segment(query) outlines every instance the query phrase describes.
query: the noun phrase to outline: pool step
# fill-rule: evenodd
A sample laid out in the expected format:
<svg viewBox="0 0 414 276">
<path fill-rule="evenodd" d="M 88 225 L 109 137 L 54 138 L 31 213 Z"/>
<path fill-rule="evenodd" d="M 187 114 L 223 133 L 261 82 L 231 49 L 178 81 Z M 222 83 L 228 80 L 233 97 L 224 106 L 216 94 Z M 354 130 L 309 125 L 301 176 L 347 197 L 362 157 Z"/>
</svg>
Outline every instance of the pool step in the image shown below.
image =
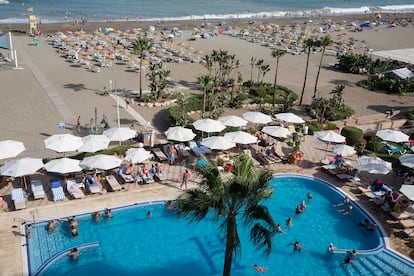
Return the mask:
<svg viewBox="0 0 414 276">
<path fill-rule="evenodd" d="M 383 269 L 382 271 L 379 267 L 372 263 L 368 261 L 366 256 L 362 257 L 359 257 L 355 263 L 360 266 L 365 268 L 363 269 L 369 273 L 370 274 L 359 274 L 362 275 L 376 275 L 380 276 L 381 275 L 385 275 Z"/>
<path fill-rule="evenodd" d="M 394 273 L 398 273 L 398 275 L 403 275 L 408 273 L 413 270 L 412 269 L 408 264 L 404 262 L 404 260 L 399 259 L 395 254 L 387 250 L 384 250 L 377 254 L 376 253 L 376 257 L 384 262 L 385 262 L 394 269 Z"/>
</svg>

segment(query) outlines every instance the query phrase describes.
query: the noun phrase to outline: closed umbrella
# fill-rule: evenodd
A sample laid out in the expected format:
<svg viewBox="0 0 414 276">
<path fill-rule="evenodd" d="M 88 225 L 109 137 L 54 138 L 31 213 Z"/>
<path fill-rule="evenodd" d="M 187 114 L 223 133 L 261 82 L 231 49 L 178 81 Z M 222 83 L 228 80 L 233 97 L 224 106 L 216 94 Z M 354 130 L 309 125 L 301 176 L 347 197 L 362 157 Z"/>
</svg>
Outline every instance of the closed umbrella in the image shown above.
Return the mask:
<svg viewBox="0 0 414 276">
<path fill-rule="evenodd" d="M 365 157 L 358 158 L 357 163 L 360 170 L 366 171 L 372 174 L 388 174 L 392 169 L 392 164 L 381 159 L 382 158 L 374 157 Z"/>
<path fill-rule="evenodd" d="M 235 132 L 231 132 L 225 133 L 224 137 L 235 143 L 244 144 L 248 144 L 257 143 L 258 141 L 257 137 L 250 134 L 246 132 L 242 131 L 237 131 Z"/>
<path fill-rule="evenodd" d="M 75 151 L 80 148 L 83 144 L 82 140 L 80 137 L 72 135 L 73 134 L 56 134 L 51 136 L 44 140 L 45 147 L 60 153 L 65 152 Z"/>
<path fill-rule="evenodd" d="M 148 151 L 147 151 L 143 148 L 131 148 L 127 150 L 126 153 L 125 159 L 133 163 L 141 163 L 147 160 L 152 158 L 154 156 Z"/>
<path fill-rule="evenodd" d="M 44 166 L 42 159 L 38 158 L 22 158 L 20 159 L 12 160 L 0 168 L 0 174 L 2 175 L 14 177 L 19 177 L 35 173 L 38 170 Z"/>
<path fill-rule="evenodd" d="M 52 160 L 45 164 L 45 169 L 49 172 L 51 172 L 63 174 L 77 172 L 81 171 L 82 169 L 79 165 L 80 161 L 75 159 L 67 158 L 59 158 L 61 159 L 56 159 Z"/>
<path fill-rule="evenodd" d="M 260 112 L 256 112 L 250 111 L 249 112 L 243 113 L 242 116 L 245 120 L 249 121 L 256 124 L 266 124 L 272 121 L 272 120 L 271 116 L 265 114 Z"/>
<path fill-rule="evenodd" d="M 414 169 L 414 154 L 407 154 L 399 157 L 399 160 L 402 165 L 412 169 Z"/>
<path fill-rule="evenodd" d="M 97 151 L 102 150 L 107 148 L 110 142 L 110 140 L 107 136 L 103 135 L 89 135 L 82 138 L 83 143 L 82 147 L 77 150 L 80 152 L 91 152 L 93 153 Z"/>
<path fill-rule="evenodd" d="M 165 133 L 167 137 L 168 140 L 172 140 L 182 142 L 190 141 L 191 140 L 196 136 L 191 129 L 186 128 L 179 126 L 175 127 L 170 127 Z"/>
<path fill-rule="evenodd" d="M 211 149 L 218 150 L 226 150 L 234 147 L 237 145 L 233 142 L 231 142 L 228 138 L 221 136 L 211 136 L 213 137 L 206 138 L 202 140 L 202 145 L 207 147 Z"/>
<path fill-rule="evenodd" d="M 298 124 L 305 123 L 305 122 L 302 118 L 298 116 L 293 113 L 279 113 L 275 115 L 275 117 L 277 120 L 284 121 L 284 122 Z"/>
<path fill-rule="evenodd" d="M 0 141 L 0 159 L 3 159 L 15 157 L 19 154 L 25 150 L 24 144 L 22 142 L 10 140 L 3 140 L 5 141 Z"/>
<path fill-rule="evenodd" d="M 404 142 L 408 142 L 409 138 L 409 136 L 400 131 L 389 129 L 382 129 L 384 130 L 379 130 L 376 132 L 376 136 L 382 139 L 382 140 L 394 142 L 399 143 Z"/>
<path fill-rule="evenodd" d="M 335 154 L 339 154 L 346 157 L 355 154 L 356 152 L 354 148 L 350 146 L 342 144 L 337 144 L 339 145 L 335 145 L 332 150 Z"/>
<path fill-rule="evenodd" d="M 202 119 L 198 120 L 193 123 L 194 128 L 203 132 L 211 133 L 212 132 L 219 132 L 225 129 L 227 127 L 219 121 L 211 119 L 207 118 L 209 119 Z"/>
<path fill-rule="evenodd" d="M 119 141 L 119 142 L 131 139 L 135 137 L 136 135 L 136 131 L 130 128 L 126 127 L 115 127 L 104 131 L 103 134 L 104 135 L 108 137 L 111 141 Z"/>
<path fill-rule="evenodd" d="M 265 126 L 262 130 L 262 132 L 274 137 L 285 138 L 291 137 L 291 132 L 286 128 L 278 126 Z"/>
<path fill-rule="evenodd" d="M 239 127 L 247 125 L 248 121 L 238 116 L 231 115 L 229 116 L 224 116 L 219 118 L 218 121 L 219 121 L 226 126 L 237 127 Z"/>
<path fill-rule="evenodd" d="M 89 157 L 88 157 L 81 161 L 80 164 L 81 166 L 89 168 L 94 168 L 103 170 L 107 170 L 119 167 L 122 162 L 122 160 L 118 158 L 111 155 L 107 155 L 99 154 Z"/>
<path fill-rule="evenodd" d="M 400 192 L 404 194 L 409 200 L 414 201 L 414 185 L 402 185 L 400 189 Z"/>
</svg>

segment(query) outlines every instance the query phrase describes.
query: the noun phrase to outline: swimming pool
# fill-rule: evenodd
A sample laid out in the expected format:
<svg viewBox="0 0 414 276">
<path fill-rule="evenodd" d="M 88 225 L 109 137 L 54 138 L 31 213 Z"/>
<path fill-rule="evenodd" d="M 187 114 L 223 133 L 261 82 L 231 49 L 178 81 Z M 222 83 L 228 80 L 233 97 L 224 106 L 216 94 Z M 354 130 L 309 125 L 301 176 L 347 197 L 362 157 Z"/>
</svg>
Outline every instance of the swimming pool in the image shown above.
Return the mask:
<svg viewBox="0 0 414 276">
<path fill-rule="evenodd" d="M 47 235 L 47 222 L 37 223 L 31 227 L 32 238 L 28 241 L 29 271 L 33 275 L 41 271 L 40 275 L 86 275 L 99 272 L 104 275 L 221 275 L 225 245 L 216 221 L 208 220 L 197 223 L 189 223 L 184 219 L 178 219 L 174 213 L 165 209 L 164 203 L 154 202 L 113 209 L 113 219 L 101 218 L 99 223 L 94 222 L 90 214 L 78 215 L 80 236 L 71 237 L 68 221 L 58 223 L 55 233 Z M 368 216 L 357 205 L 351 203 L 354 208 L 350 215 L 345 215 L 339 211 L 345 207 L 336 207 L 332 205 L 342 202 L 344 195 L 326 183 L 309 177 L 293 175 L 278 175 L 270 181 L 276 192 L 267 203 L 276 223 L 281 223 L 285 233 L 275 235 L 273 242 L 273 249 L 269 258 L 262 256 L 260 252 L 256 252 L 247 238 L 248 234 L 247 229 L 240 229 L 242 245 L 241 256 L 234 258 L 232 275 L 257 275 L 251 265 L 255 263 L 265 266 L 269 272 L 286 275 L 381 275 L 400 274 L 413 271 L 414 265 L 383 249 L 384 243 L 379 229 L 369 231 L 357 223 Z M 327 248 L 330 243 L 341 249 L 356 249 L 362 252 L 366 250 L 367 254 L 360 254 L 351 266 L 342 265 L 345 255 L 328 253 Z M 79 247 L 81 252 L 78 260 L 74 261 L 65 254 L 72 247 Z M 297 240 L 306 248 L 303 253 L 293 252 L 292 247 L 287 245 Z M 306 201 L 307 207 L 305 212 L 299 215 L 295 214 L 295 208 L 302 200 Z M 285 222 L 288 217 L 293 217 L 293 227 L 288 228 Z M 314 199 L 308 200 L 306 195 L 310 190 Z M 148 210 L 152 210 L 152 219 L 146 216 Z"/>
</svg>

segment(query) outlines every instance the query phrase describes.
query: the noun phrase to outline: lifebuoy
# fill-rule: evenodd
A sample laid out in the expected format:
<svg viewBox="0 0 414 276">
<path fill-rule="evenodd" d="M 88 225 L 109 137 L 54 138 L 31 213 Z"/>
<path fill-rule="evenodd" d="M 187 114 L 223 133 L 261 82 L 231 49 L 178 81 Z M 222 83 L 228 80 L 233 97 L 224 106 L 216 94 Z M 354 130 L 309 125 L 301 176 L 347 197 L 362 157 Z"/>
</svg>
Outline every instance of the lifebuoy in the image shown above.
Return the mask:
<svg viewBox="0 0 414 276">
<path fill-rule="evenodd" d="M 299 151 L 297 151 L 293 154 L 295 155 L 293 155 L 295 160 L 299 161 L 303 159 L 303 152 Z"/>
</svg>

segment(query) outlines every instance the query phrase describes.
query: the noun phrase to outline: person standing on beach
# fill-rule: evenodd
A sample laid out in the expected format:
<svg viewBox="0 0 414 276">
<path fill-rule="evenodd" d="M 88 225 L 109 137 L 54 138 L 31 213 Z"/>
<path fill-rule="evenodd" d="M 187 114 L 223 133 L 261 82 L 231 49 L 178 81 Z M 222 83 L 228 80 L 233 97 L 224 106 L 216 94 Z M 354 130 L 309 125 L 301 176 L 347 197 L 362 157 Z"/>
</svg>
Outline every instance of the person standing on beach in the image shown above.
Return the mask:
<svg viewBox="0 0 414 276">
<path fill-rule="evenodd" d="M 78 116 L 77 121 L 77 123 L 76 128 L 78 133 L 80 133 L 80 116 Z"/>
<path fill-rule="evenodd" d="M 186 169 L 182 176 L 182 182 L 180 188 L 181 190 L 184 184 L 185 186 L 186 191 L 188 187 L 188 185 L 187 187 L 189 179 L 191 178 L 191 174 L 188 169 Z"/>
</svg>

